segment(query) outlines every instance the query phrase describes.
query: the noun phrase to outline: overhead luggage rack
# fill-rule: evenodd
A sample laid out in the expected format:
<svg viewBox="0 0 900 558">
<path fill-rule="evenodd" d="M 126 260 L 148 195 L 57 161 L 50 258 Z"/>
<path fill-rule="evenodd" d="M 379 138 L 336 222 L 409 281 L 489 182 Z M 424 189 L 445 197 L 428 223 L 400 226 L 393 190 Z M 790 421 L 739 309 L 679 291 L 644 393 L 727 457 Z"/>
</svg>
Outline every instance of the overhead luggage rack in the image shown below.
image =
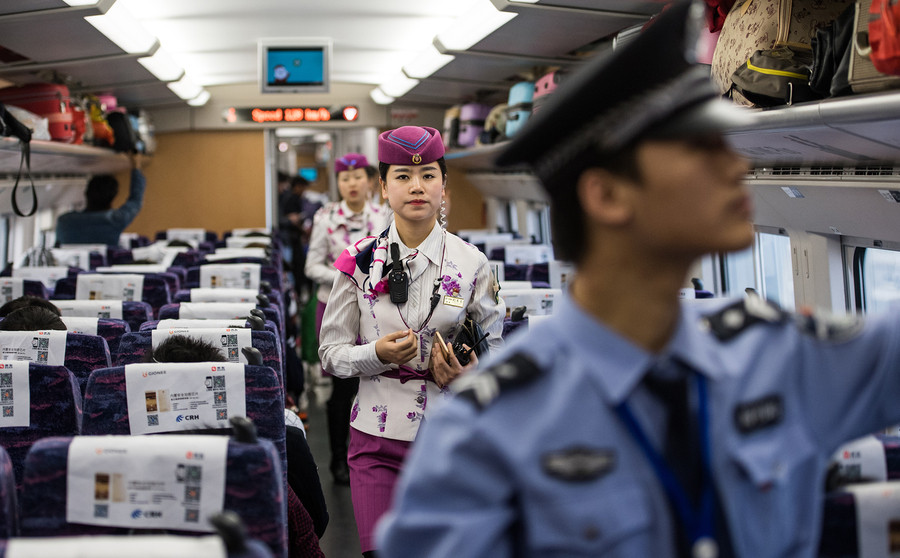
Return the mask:
<svg viewBox="0 0 900 558">
<path fill-rule="evenodd" d="M 32 173 L 35 177 L 50 175 L 83 175 L 103 173 L 115 173 L 127 170 L 131 167 L 127 156 L 105 148 L 39 140 L 31 140 L 31 161 Z M 18 139 L 0 136 L 0 174 L 16 174 L 19 168 L 21 147 Z"/>
</svg>

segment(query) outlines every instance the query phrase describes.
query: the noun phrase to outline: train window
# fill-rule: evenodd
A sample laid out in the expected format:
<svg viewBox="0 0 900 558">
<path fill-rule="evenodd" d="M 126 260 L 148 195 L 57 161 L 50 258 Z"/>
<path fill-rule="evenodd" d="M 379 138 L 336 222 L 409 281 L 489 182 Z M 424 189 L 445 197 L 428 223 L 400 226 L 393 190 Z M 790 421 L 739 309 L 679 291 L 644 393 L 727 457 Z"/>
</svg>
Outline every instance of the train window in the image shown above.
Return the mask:
<svg viewBox="0 0 900 558">
<path fill-rule="evenodd" d="M 754 247 L 750 247 L 745 250 L 737 252 L 733 252 L 723 255 L 722 260 L 723 290 L 725 295 L 732 296 L 743 296 L 745 289 L 750 288 L 757 289 L 757 285 L 754 261 Z"/>
<path fill-rule="evenodd" d="M 857 246 L 853 251 L 853 284 L 856 296 L 856 309 L 869 313 L 873 313 L 887 310 L 892 304 L 900 300 L 900 250 Z"/>
<path fill-rule="evenodd" d="M 744 296 L 746 288 L 752 288 L 762 296 L 777 303 L 784 308 L 793 310 L 795 303 L 791 256 L 790 239 L 783 231 L 777 230 L 773 232 L 758 231 L 753 246 L 742 251 L 727 254 L 722 257 L 722 274 L 725 294 L 731 296 Z"/>
<path fill-rule="evenodd" d="M 765 298 L 778 303 L 783 309 L 794 309 L 795 303 L 790 238 L 783 234 L 771 234 L 760 231 L 757 236 L 762 294 Z"/>
</svg>

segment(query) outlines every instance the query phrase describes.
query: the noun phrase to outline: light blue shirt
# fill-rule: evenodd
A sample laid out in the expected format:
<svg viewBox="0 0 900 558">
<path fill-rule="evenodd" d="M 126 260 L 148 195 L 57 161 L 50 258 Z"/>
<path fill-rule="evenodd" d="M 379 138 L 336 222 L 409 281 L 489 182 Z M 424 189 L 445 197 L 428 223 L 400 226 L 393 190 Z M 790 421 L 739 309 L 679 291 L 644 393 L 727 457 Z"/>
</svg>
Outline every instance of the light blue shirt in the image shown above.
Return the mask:
<svg viewBox="0 0 900 558">
<path fill-rule="evenodd" d="M 56 229 L 56 239 L 59 244 L 103 244 L 115 246 L 119 244 L 119 236 L 136 217 L 141 208 L 145 190 L 146 180 L 140 170 L 132 169 L 129 196 L 125 203 L 118 208 L 102 211 L 94 211 L 72 212 L 61 215 L 58 219 Z"/>
<path fill-rule="evenodd" d="M 501 388 L 499 396 L 481 406 L 460 395 L 425 423 L 404 468 L 392 510 L 379 529 L 380 557 L 476 557 L 537 556 L 673 557 L 673 518 L 656 474 L 613 408 L 625 399 L 657 448 L 664 442 L 665 416 L 661 406 L 640 382 L 651 365 L 666 367 L 676 357 L 708 378 L 712 467 L 738 557 L 814 556 L 818 547 L 826 467 L 831 454 L 843 442 L 900 421 L 900 320 L 885 316 L 856 327 L 821 328 L 818 338 L 790 318 L 753 323 L 726 341 L 714 335 L 704 317 L 718 308 L 684 305 L 675 337 L 661 356 L 649 354 L 600 324 L 569 300 L 564 300 L 555 315 L 510 343 L 495 363 L 517 352 L 529 355 L 542 371 L 533 380 Z M 576 449 L 613 459 L 590 479 L 562 479 L 549 473 L 548 460 Z"/>
</svg>

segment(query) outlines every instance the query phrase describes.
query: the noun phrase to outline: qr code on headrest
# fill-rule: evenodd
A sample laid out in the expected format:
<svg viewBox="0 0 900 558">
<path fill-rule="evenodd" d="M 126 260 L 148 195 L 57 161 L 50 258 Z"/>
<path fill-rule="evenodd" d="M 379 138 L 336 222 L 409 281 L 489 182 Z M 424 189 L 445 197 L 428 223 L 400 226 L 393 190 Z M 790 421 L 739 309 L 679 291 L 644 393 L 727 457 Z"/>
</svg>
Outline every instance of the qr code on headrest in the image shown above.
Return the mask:
<svg viewBox="0 0 900 558">
<path fill-rule="evenodd" d="M 2 409 L 2 416 L 5 418 L 10 417 L 14 417 L 14 407 L 12 406 L 3 406 Z"/>
<path fill-rule="evenodd" d="M 12 373 L 0 373 L 0 387 L 12 387 Z"/>
<path fill-rule="evenodd" d="M 194 523 L 198 523 L 200 515 L 199 510 L 195 509 L 185 509 L 185 522 Z"/>
<path fill-rule="evenodd" d="M 217 409 L 216 412 L 216 420 L 220 421 L 229 419 L 228 418 L 228 416 L 227 409 Z"/>
<path fill-rule="evenodd" d="M 94 517 L 99 518 L 108 518 L 108 504 L 94 504 Z"/>
<path fill-rule="evenodd" d="M 150 415 L 147 415 L 147 418 L 148 426 L 158 426 L 159 422 L 158 415 L 154 414 Z"/>
</svg>

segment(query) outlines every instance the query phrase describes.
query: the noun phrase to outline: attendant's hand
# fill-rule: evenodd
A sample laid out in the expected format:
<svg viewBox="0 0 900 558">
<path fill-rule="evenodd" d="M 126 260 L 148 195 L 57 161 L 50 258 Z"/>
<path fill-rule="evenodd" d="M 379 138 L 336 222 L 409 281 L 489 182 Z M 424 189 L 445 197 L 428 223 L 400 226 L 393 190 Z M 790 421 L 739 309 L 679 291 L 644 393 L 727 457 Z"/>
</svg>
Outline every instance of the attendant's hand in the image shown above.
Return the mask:
<svg viewBox="0 0 900 558">
<path fill-rule="evenodd" d="M 438 346 L 437 341 L 432 345 L 431 364 L 431 370 L 436 382 L 439 387 L 443 387 L 448 385 L 460 375 L 469 370 L 476 368 L 478 364 L 478 360 L 474 352 L 469 352 L 470 362 L 464 368 L 459 362 L 451 345 L 448 360 Z M 462 345 L 467 351 L 469 346 Z"/>
<path fill-rule="evenodd" d="M 417 350 L 416 344 L 417 340 L 416 335 L 409 329 L 387 334 L 376 341 L 375 346 L 376 354 L 383 364 L 391 364 L 403 365 L 416 356 Z"/>
</svg>

